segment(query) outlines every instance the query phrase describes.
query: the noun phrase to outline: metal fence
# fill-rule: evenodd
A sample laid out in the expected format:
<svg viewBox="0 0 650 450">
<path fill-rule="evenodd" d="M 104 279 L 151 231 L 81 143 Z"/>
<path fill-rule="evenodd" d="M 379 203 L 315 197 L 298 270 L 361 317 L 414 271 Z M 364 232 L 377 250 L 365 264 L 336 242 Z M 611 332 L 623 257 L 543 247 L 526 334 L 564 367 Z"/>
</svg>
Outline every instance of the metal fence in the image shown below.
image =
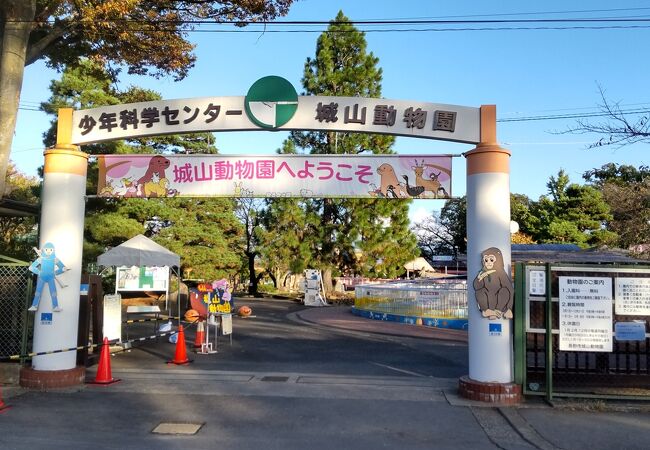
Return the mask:
<svg viewBox="0 0 650 450">
<path fill-rule="evenodd" d="M 0 256 L 0 357 L 5 357 L 26 353 L 28 339 L 31 332 L 28 320 L 28 313 L 27 309 L 32 295 L 32 275 L 28 269 L 29 263 L 2 256 Z"/>
<path fill-rule="evenodd" d="M 650 396 L 650 336 L 648 325 L 650 310 L 650 266 L 540 265 L 518 264 L 516 269 L 517 295 L 515 326 L 515 381 L 523 385 L 525 394 L 544 394 L 548 399 L 557 396 L 640 399 L 647 400 Z M 570 287 L 566 280 L 584 280 L 597 285 L 586 287 Z"/>
<path fill-rule="evenodd" d="M 467 294 L 466 281 L 461 279 L 420 279 L 416 280 L 392 282 L 382 284 L 360 285 L 355 288 L 355 309 L 401 316 L 412 316 L 421 318 L 458 319 L 467 319 Z"/>
</svg>

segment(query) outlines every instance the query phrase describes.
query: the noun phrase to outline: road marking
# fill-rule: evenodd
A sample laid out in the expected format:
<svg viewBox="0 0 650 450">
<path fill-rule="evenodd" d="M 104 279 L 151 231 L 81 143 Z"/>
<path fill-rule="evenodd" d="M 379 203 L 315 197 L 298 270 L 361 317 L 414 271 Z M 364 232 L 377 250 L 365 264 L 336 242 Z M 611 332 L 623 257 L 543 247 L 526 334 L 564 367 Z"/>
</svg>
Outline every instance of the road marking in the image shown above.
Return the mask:
<svg viewBox="0 0 650 450">
<path fill-rule="evenodd" d="M 371 364 L 385 368 L 399 372 L 419 377 L 426 377 L 426 375 L 394 367 L 376 362 L 370 361 L 366 361 Z"/>
</svg>

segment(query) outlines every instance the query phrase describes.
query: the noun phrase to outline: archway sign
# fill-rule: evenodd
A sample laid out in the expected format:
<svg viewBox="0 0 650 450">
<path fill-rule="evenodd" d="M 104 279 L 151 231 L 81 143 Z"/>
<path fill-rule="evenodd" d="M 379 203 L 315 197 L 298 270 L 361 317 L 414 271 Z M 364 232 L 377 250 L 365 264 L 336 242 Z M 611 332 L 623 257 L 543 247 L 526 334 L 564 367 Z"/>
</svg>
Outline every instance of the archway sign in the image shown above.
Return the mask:
<svg viewBox="0 0 650 450">
<path fill-rule="evenodd" d="M 41 244 L 52 242 L 69 270 L 60 276 L 67 287 L 59 289 L 60 312 L 44 311 L 50 303 L 44 300 L 35 316 L 34 352 L 42 353 L 76 346 L 84 219 L 84 202 L 88 155 L 79 150 L 79 145 L 137 137 L 198 132 L 309 130 L 329 132 L 356 132 L 386 134 L 473 144 L 475 148 L 464 153 L 467 163 L 468 279 L 473 279 L 482 270 L 481 251 L 492 248 L 500 249 L 505 271 L 510 272 L 509 152 L 499 147 L 496 138 L 496 108 L 492 105 L 472 107 L 399 100 L 351 97 L 299 96 L 291 83 L 281 77 L 269 76 L 256 81 L 244 97 L 210 97 L 125 104 L 85 110 L 60 109 L 56 147 L 45 151 L 44 178 L 41 219 Z M 416 156 L 412 155 L 288 155 L 266 156 L 178 155 L 106 155 L 99 158 L 100 176 L 98 196 L 134 197 L 189 196 L 428 198 L 449 198 L 451 194 L 451 155 Z M 469 324 L 469 376 L 460 380 L 461 393 L 478 398 L 475 392 L 491 392 L 484 400 L 501 401 L 512 391 L 512 320 L 503 316 L 486 318 L 475 305 L 473 285 L 468 282 Z M 73 351 L 34 356 L 31 376 L 73 378 L 78 374 Z M 494 383 L 505 393 L 503 398 L 494 393 Z"/>
</svg>

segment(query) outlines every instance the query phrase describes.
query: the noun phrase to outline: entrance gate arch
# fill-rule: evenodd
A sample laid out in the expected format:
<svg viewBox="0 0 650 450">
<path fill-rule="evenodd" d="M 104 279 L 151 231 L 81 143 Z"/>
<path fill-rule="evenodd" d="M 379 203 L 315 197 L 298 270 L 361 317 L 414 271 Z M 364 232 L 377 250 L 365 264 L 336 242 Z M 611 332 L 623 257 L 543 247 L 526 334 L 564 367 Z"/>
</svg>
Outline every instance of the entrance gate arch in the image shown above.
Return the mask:
<svg viewBox="0 0 650 450">
<path fill-rule="evenodd" d="M 63 309 L 48 322 L 41 320 L 38 311 L 35 318 L 34 353 L 76 347 L 84 220 L 84 203 L 88 155 L 79 150 L 80 145 L 112 140 L 156 135 L 214 131 L 288 131 L 292 130 L 377 133 L 473 144 L 474 148 L 464 153 L 467 170 L 467 261 L 468 277 L 474 277 L 482 269 L 481 252 L 492 247 L 500 249 L 506 273 L 511 273 L 510 226 L 509 151 L 498 146 L 496 130 L 496 107 L 492 105 L 473 107 L 383 99 L 350 97 L 298 96 L 290 83 L 279 77 L 265 77 L 255 83 L 245 97 L 212 97 L 135 103 L 84 110 L 60 109 L 59 114 L 56 146 L 43 152 L 45 157 L 39 244 L 53 243 L 69 270 L 64 276 L 68 286 L 59 293 L 59 301 Z M 487 401 L 512 400 L 513 385 L 512 342 L 512 321 L 504 316 L 497 319 L 484 317 L 478 308 L 469 307 L 469 375 L 461 380 L 461 393 Z M 62 377 L 75 370 L 76 355 L 72 352 L 36 355 L 33 360 L 34 372 L 60 373 Z M 474 287 L 468 282 L 468 302 L 474 302 Z"/>
</svg>

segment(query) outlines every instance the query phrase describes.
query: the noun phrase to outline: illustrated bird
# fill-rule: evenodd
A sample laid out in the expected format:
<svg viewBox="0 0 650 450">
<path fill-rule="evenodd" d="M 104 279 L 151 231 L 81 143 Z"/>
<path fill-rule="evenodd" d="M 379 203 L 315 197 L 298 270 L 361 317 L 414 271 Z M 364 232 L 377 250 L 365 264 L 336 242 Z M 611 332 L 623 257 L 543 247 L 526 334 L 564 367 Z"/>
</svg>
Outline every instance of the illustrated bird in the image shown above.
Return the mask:
<svg viewBox="0 0 650 450">
<path fill-rule="evenodd" d="M 393 185 L 388 185 L 387 188 L 387 193 L 386 197 L 389 198 L 398 198 L 398 196 L 394 189 Z"/>
<path fill-rule="evenodd" d="M 402 176 L 406 183 L 406 189 L 408 194 L 412 197 L 417 197 L 423 193 L 426 187 L 422 186 L 411 186 L 409 185 L 408 176 L 404 175 Z"/>
</svg>

